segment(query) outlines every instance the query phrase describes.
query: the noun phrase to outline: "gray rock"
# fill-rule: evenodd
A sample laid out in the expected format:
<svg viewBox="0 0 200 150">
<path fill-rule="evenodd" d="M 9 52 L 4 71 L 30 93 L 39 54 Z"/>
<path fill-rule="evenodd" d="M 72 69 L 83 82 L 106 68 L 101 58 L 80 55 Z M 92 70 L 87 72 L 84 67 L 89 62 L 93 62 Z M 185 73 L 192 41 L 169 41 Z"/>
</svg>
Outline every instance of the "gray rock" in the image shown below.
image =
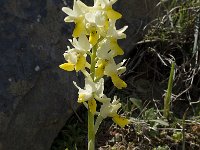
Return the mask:
<svg viewBox="0 0 200 150">
<path fill-rule="evenodd" d="M 72 7 L 73 0 L 12 0 L 13 1 L 0 0 L 0 32 L 0 57 L 0 108 L 0 150 L 46 150 L 50 149 L 51 143 L 72 113 L 78 107 L 77 102 L 77 90 L 71 81 L 74 80 L 81 84 L 81 76 L 74 73 L 68 73 L 57 68 L 64 60 L 62 55 L 68 44 L 67 38 L 71 38 L 71 34 L 73 29 L 73 25 L 64 23 L 63 19 L 65 15 L 60 9 L 66 5 Z M 118 25 L 122 27 L 123 25 L 128 24 L 129 28 L 127 31 L 127 39 L 120 42 L 127 54 L 131 51 L 136 41 L 140 40 L 142 27 L 156 16 L 151 9 L 156 5 L 156 1 L 145 0 L 139 1 L 134 0 L 120 1 L 114 6 L 123 14 L 124 18 Z M 88 5 L 93 1 L 86 0 Z"/>
</svg>

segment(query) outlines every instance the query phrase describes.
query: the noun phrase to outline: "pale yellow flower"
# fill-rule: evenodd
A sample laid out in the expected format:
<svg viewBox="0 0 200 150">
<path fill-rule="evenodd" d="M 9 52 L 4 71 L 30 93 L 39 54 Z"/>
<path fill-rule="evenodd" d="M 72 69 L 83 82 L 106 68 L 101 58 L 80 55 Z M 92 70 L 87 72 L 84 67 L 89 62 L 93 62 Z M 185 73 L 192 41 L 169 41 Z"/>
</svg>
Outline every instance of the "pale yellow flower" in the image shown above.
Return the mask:
<svg viewBox="0 0 200 150">
<path fill-rule="evenodd" d="M 91 46 L 86 36 L 82 34 L 78 39 L 78 40 L 75 38 L 72 39 L 74 40 L 69 40 L 71 43 L 75 48 L 70 49 L 68 46 L 68 50 L 63 54 L 65 59 L 68 62 L 63 64 L 62 63 L 59 67 L 67 71 L 72 71 L 74 70 L 79 71 L 85 69 L 87 63 L 86 58 L 87 54 L 86 53 L 91 50 Z"/>
<path fill-rule="evenodd" d="M 64 56 L 67 62 L 68 63 L 66 63 L 59 65 L 60 68 L 67 71 L 72 71 L 74 70 L 79 71 L 85 69 L 86 65 L 86 55 L 84 54 L 79 53 L 75 52 L 72 51 L 75 49 L 71 49 L 71 52 L 69 49 L 67 53 L 64 53 Z"/>
<path fill-rule="evenodd" d="M 94 3 L 94 7 L 97 8 L 101 7 L 101 9 L 105 11 L 106 14 L 109 19 L 116 20 L 122 17 L 122 15 L 118 12 L 112 9 L 112 5 L 118 0 L 95 0 Z"/>
<path fill-rule="evenodd" d="M 77 85 L 75 81 L 74 84 L 79 90 L 79 94 L 78 101 L 80 103 L 88 101 L 94 98 L 94 92 L 97 97 L 101 97 L 105 94 L 103 94 L 104 86 L 104 80 L 103 78 L 96 83 L 92 81 L 92 79 L 88 77 L 89 78 L 85 78 L 85 88 L 83 89 L 78 86 Z"/>
<path fill-rule="evenodd" d="M 124 53 L 124 52 L 120 46 L 119 45 L 117 41 L 119 39 L 121 39 L 126 38 L 126 34 L 124 32 L 128 27 L 129 26 L 124 26 L 124 27 L 118 30 L 116 29 L 115 24 L 116 21 L 110 21 L 110 25 L 106 36 L 110 41 L 110 46 L 111 50 L 115 51 L 114 52 L 114 56 L 121 55 L 125 54 Z"/>
<path fill-rule="evenodd" d="M 85 34 L 86 33 L 85 24 L 84 12 L 84 8 L 80 7 L 80 6 L 77 0 L 74 0 L 73 10 L 67 7 L 63 7 L 62 10 L 64 12 L 69 16 L 65 17 L 64 21 L 67 22 L 74 22 L 75 24 L 75 28 L 73 32 L 73 37 L 78 37 L 82 34 Z"/>
<path fill-rule="evenodd" d="M 122 63 L 116 64 L 113 58 L 108 52 L 106 54 L 106 49 L 102 48 L 102 50 L 105 50 L 105 55 L 103 51 L 101 52 L 102 51 L 98 52 L 97 50 L 97 56 L 101 58 L 96 62 L 96 70 L 95 75 L 96 73 L 96 78 L 100 78 L 104 76 L 105 75 L 111 77 L 113 84 L 119 89 L 121 89 L 127 87 L 127 84 L 118 76 L 121 74 L 125 72 L 126 71 L 126 67 L 122 66 L 124 64 Z"/>
<path fill-rule="evenodd" d="M 104 102 L 101 106 L 100 110 L 100 114 L 99 115 L 103 118 L 112 117 L 113 121 L 121 127 L 123 127 L 129 123 L 129 120 L 125 118 L 118 115 L 117 113 L 120 107 L 121 107 L 121 103 L 119 103 L 119 99 L 118 101 L 116 97 L 115 96 L 112 102 L 112 104 L 110 101 Z"/>
</svg>

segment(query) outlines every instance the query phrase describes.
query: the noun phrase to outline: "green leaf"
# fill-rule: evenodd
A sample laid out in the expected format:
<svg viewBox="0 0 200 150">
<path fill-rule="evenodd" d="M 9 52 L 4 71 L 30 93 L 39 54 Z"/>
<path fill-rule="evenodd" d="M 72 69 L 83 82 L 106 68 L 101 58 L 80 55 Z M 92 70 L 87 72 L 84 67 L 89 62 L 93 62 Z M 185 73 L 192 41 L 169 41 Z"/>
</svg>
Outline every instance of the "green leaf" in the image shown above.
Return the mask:
<svg viewBox="0 0 200 150">
<path fill-rule="evenodd" d="M 153 120 L 157 118 L 157 114 L 154 109 L 155 108 L 149 108 L 151 109 L 147 109 L 144 113 L 144 118 L 148 120 Z"/>
<path fill-rule="evenodd" d="M 139 99 L 134 98 L 130 98 L 130 100 L 138 109 L 142 110 L 142 101 Z"/>
</svg>

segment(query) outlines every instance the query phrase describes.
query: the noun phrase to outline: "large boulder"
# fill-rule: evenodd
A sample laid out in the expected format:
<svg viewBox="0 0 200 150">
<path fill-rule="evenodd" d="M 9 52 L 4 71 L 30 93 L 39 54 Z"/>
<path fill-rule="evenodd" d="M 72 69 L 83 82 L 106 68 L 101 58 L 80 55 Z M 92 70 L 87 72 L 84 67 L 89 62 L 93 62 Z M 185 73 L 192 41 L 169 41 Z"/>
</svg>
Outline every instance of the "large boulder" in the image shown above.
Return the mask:
<svg viewBox="0 0 200 150">
<path fill-rule="evenodd" d="M 51 144 L 59 131 L 73 112 L 77 109 L 77 90 L 73 85 L 72 81 L 75 80 L 78 84 L 82 83 L 82 78 L 80 74 L 76 73 L 71 73 L 63 71 L 57 67 L 64 61 L 62 54 L 69 43 L 66 39 L 71 38 L 71 34 L 73 29 L 73 25 L 64 23 L 63 19 L 65 15 L 60 9 L 64 6 L 68 6 L 72 7 L 73 0 L 14 0 L 10 1 L 6 0 L 0 0 L 0 28 L 1 32 L 0 37 L 0 89 L 0 150 L 46 150 L 50 149 Z M 114 7 L 122 13 L 124 17 L 121 22 L 118 23 L 119 27 L 128 24 L 127 39 L 120 42 L 120 43 L 128 55 L 134 45 L 141 37 L 141 33 L 142 27 L 152 20 L 155 16 L 153 9 L 158 2 L 150 0 L 143 0 L 139 1 L 135 0 L 119 0 Z M 93 1 L 84 0 L 89 4 Z"/>
</svg>

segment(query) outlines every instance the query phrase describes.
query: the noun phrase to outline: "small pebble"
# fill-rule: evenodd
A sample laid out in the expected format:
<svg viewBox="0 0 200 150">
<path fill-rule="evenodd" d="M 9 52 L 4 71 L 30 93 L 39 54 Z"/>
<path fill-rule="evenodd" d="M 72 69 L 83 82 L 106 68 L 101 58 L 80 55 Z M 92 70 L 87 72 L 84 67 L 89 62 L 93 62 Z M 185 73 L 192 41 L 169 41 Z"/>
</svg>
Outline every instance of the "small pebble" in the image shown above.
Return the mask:
<svg viewBox="0 0 200 150">
<path fill-rule="evenodd" d="M 39 71 L 40 69 L 41 68 L 37 65 L 35 68 L 35 71 Z"/>
</svg>

